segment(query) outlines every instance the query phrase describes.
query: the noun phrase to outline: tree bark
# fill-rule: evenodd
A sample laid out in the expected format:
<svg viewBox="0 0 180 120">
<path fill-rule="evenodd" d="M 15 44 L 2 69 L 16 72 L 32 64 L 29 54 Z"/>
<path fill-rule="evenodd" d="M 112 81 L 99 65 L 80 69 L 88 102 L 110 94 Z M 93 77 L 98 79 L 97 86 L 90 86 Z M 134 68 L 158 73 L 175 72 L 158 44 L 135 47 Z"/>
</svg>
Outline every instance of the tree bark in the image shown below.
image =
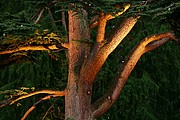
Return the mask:
<svg viewBox="0 0 180 120">
<path fill-rule="evenodd" d="M 142 55 L 164 44 L 170 40 L 176 40 L 172 33 L 167 32 L 167 33 L 158 34 L 148 37 L 147 37 L 134 47 L 127 56 L 124 62 L 120 65 L 115 77 L 112 81 L 113 81 L 109 88 L 104 95 L 104 96 L 99 99 L 92 104 L 92 110 L 94 111 L 92 114 L 94 118 L 96 118 L 100 116 L 106 112 L 113 104 L 116 101 L 120 94 L 131 72 L 134 68 L 136 64 Z"/>
<path fill-rule="evenodd" d="M 94 81 L 96 75 L 105 61 L 108 56 L 117 46 L 122 40 L 130 31 L 134 25 L 137 21 L 137 18 L 133 18 L 131 17 L 128 19 L 120 26 L 118 28 L 111 40 L 108 40 L 108 44 L 104 42 L 104 35 L 105 31 L 106 21 L 102 24 L 104 24 L 102 28 L 100 27 L 99 27 L 97 39 L 97 43 L 93 46 L 91 53 L 90 52 L 90 48 L 88 44 L 87 45 L 89 38 L 90 40 L 89 30 L 88 26 L 86 22 L 86 15 L 87 13 L 83 10 L 81 10 L 81 14 L 84 18 L 78 18 L 74 12 L 70 11 L 68 12 L 69 16 L 69 45 L 68 49 L 69 55 L 68 53 L 69 59 L 69 66 L 68 83 L 66 91 L 65 100 L 65 119 L 84 120 L 92 120 L 94 117 L 92 113 L 91 97 L 93 81 Z M 100 26 L 101 24 L 102 20 L 99 24 Z"/>
<path fill-rule="evenodd" d="M 97 74 L 104 63 L 108 56 L 121 42 L 127 35 L 131 30 L 136 23 L 139 17 L 135 18 L 131 17 L 127 18 L 120 26 L 118 26 L 112 34 L 106 38 L 104 38 L 105 30 L 106 23 L 108 19 L 106 21 L 105 17 L 101 16 L 101 20 L 99 17 L 98 26 L 98 31 L 96 41 L 90 52 L 90 47 L 88 43 L 90 39 L 89 25 L 86 23 L 87 17 L 87 13 L 82 9 L 78 9 L 81 10 L 77 13 L 81 13 L 81 18 L 74 12 L 70 11 L 68 12 L 69 18 L 69 41 L 68 52 L 69 62 L 68 81 L 65 98 L 65 119 L 76 120 L 91 120 L 100 116 L 106 112 L 113 104 L 117 99 L 130 74 L 140 57 L 145 53 L 156 48 L 171 39 L 175 39 L 171 33 L 166 33 L 158 35 L 151 36 L 146 38 L 136 46 L 130 53 L 125 61 L 123 65 L 120 66 L 118 71 L 113 81 L 112 85 L 106 93 L 98 100 L 91 104 L 92 85 Z"/>
<path fill-rule="evenodd" d="M 69 16 L 69 49 L 68 53 L 69 59 L 69 65 L 68 82 L 67 89 L 66 87 L 67 92 L 65 98 L 65 119 L 82 120 L 91 120 L 91 114 L 90 110 L 91 100 L 91 95 L 92 85 L 89 84 L 85 82 L 80 78 L 81 74 L 80 75 L 80 70 L 84 61 L 89 54 L 90 49 L 88 45 L 82 43 L 82 41 L 87 41 L 91 38 L 90 37 L 88 29 L 88 26 L 85 20 L 81 18 L 81 19 L 77 16 L 75 12 L 70 11 L 68 12 Z M 87 13 L 83 10 L 81 10 L 83 17 L 87 17 Z"/>
</svg>

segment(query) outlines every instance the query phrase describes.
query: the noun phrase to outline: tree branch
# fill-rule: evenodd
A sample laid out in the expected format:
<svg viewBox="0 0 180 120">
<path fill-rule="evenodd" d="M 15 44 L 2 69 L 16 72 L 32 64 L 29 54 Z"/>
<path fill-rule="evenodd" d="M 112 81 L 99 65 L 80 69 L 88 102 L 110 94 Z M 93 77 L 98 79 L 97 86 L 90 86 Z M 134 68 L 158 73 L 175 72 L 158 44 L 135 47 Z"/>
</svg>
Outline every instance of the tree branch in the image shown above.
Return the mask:
<svg viewBox="0 0 180 120">
<path fill-rule="evenodd" d="M 8 100 L 6 100 L 0 101 L 0 108 L 1 108 L 11 103 L 12 100 L 10 99 Z"/>
<path fill-rule="evenodd" d="M 104 13 L 101 13 L 98 24 L 98 28 L 97 32 L 96 41 L 99 43 L 103 41 L 104 40 L 105 30 L 106 25 L 107 21 L 105 17 Z"/>
<path fill-rule="evenodd" d="M 10 50 L 0 51 L 0 55 L 4 54 L 8 54 L 21 51 L 27 51 L 31 50 L 38 51 L 43 51 L 56 50 L 60 49 L 60 47 L 68 48 L 69 46 L 69 44 L 67 43 L 62 43 L 59 45 L 51 45 L 45 46 L 41 45 L 31 46 L 25 46 L 19 47 L 15 49 Z"/>
<path fill-rule="evenodd" d="M 38 101 L 30 108 L 29 108 L 28 112 L 27 110 L 26 112 L 22 118 L 21 119 L 21 120 L 25 120 L 30 113 L 35 109 L 38 104 L 45 100 L 49 99 L 53 97 L 54 98 L 55 97 L 59 97 L 59 95 L 50 95 L 46 96 Z"/>
<path fill-rule="evenodd" d="M 67 28 L 65 16 L 65 12 L 63 12 L 61 13 L 62 19 L 62 24 L 66 32 L 67 32 Z"/>
<path fill-rule="evenodd" d="M 10 50 L 0 51 L 0 54 L 8 54 L 20 51 L 25 51 L 34 50 L 38 51 L 40 50 L 44 51 L 42 50 L 46 51 L 51 50 L 55 50 L 59 49 L 59 47 L 58 49 L 56 45 L 51 45 L 46 47 L 44 46 L 24 46 L 14 49 Z"/>
<path fill-rule="evenodd" d="M 100 43 L 96 43 L 94 47 L 91 52 L 92 52 L 89 57 L 88 55 L 87 61 L 84 64 L 81 70 L 82 77 L 82 81 L 83 80 L 87 82 L 92 83 L 94 80 L 96 75 L 106 60 L 108 56 L 120 43 L 124 38 L 131 30 L 137 21 L 137 18 L 136 18 L 131 17 L 127 19 L 120 25 L 122 26 L 118 26 L 111 36 L 108 37 L 107 42 L 107 43 L 104 42 Z M 97 67 L 94 67 L 95 66 Z M 90 77 L 87 77 L 88 76 Z"/>
<path fill-rule="evenodd" d="M 40 17 L 41 19 L 43 12 L 44 14 L 45 7 L 50 7 L 56 3 L 58 1 L 54 0 L 50 2 L 45 6 L 44 5 L 41 9 L 37 10 L 39 11 L 37 12 L 31 17 L 30 16 L 30 20 L 32 20 L 37 16 L 38 16 L 35 22 L 34 21 L 35 25 L 38 21 L 39 23 Z"/>
<path fill-rule="evenodd" d="M 106 15 L 105 18 L 107 20 L 113 19 L 121 15 L 129 9 L 130 5 L 131 4 L 126 4 L 124 7 L 123 11 L 116 13 L 115 15 L 109 14 Z"/>
<path fill-rule="evenodd" d="M 114 15 L 113 15 L 109 13 L 109 14 L 103 15 L 103 18 L 105 20 L 108 21 L 108 20 L 113 19 L 119 16 L 128 10 L 130 6 L 130 4 L 128 4 L 124 6 L 124 8 L 123 11 L 119 12 Z M 101 19 L 99 19 L 99 15 L 97 15 L 92 18 L 91 22 L 90 22 L 90 29 L 92 29 L 97 26 L 101 20 Z M 102 13 L 101 14 L 102 14 Z M 103 13 L 104 14 L 104 13 Z M 101 17 L 101 16 L 100 17 Z"/>
<path fill-rule="evenodd" d="M 42 8 L 35 22 L 33 23 L 36 24 L 37 24 L 41 18 L 44 12 L 45 8 Z"/>
<path fill-rule="evenodd" d="M 168 41 L 172 39 L 173 40 L 175 40 L 175 38 L 172 33 L 166 32 L 168 33 L 164 33 L 156 35 L 155 35 L 148 37 L 143 40 L 136 46 L 132 49 L 122 65 L 120 65 L 115 77 L 112 84 L 111 88 L 107 91 L 105 95 L 95 102 L 92 105 L 93 115 L 95 119 L 107 111 L 113 104 L 116 101 L 120 94 L 126 82 L 128 77 L 135 66 L 140 57 L 145 53 L 154 49 L 162 45 Z"/>
<path fill-rule="evenodd" d="M 45 119 L 48 113 L 54 106 L 54 104 L 50 106 L 43 117 L 42 120 L 46 120 Z"/>
<path fill-rule="evenodd" d="M 25 95 L 21 96 L 20 97 L 16 99 L 11 101 L 10 105 L 13 104 L 18 101 L 25 98 L 30 97 L 34 95 L 41 94 L 48 94 L 61 96 L 65 96 L 65 91 L 60 91 L 46 90 L 39 90 L 41 91 L 36 91 Z"/>
</svg>

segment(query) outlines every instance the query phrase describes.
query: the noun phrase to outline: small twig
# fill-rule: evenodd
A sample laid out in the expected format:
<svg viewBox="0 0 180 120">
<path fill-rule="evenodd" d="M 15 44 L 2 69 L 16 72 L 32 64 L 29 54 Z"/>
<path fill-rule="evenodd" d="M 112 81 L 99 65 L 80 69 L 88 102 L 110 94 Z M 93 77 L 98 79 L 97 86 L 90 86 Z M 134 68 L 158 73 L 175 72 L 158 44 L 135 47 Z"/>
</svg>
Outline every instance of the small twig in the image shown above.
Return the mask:
<svg viewBox="0 0 180 120">
<path fill-rule="evenodd" d="M 36 24 L 40 20 L 41 17 L 43 12 L 44 12 L 45 7 L 50 7 L 53 5 L 58 1 L 54 0 L 49 3 L 47 6 L 44 6 L 38 10 L 38 12 L 35 13 L 32 17 L 30 17 L 30 20 L 33 20 L 38 15 L 38 17 L 37 20 L 34 23 Z M 39 15 L 38 14 L 39 14 Z M 37 22 L 36 22 L 37 21 Z"/>
<path fill-rule="evenodd" d="M 95 15 L 91 20 L 90 23 L 89 28 L 90 26 L 90 30 L 91 29 L 95 28 L 98 24 L 99 15 Z"/>
<path fill-rule="evenodd" d="M 22 118 L 21 119 L 21 120 L 25 120 L 30 113 L 35 109 L 38 104 L 45 100 L 49 99 L 53 97 L 59 97 L 61 95 L 50 95 L 46 96 L 38 101 L 30 108 L 29 108 L 28 112 L 27 110 L 26 112 Z"/>
<path fill-rule="evenodd" d="M 38 16 L 39 12 L 44 8 L 40 8 L 36 13 L 29 18 L 30 22 L 32 20 L 37 16 Z"/>
<path fill-rule="evenodd" d="M 45 119 L 49 111 L 53 108 L 54 104 L 53 105 L 52 104 L 46 112 L 42 119 L 43 120 Z"/>
<path fill-rule="evenodd" d="M 67 32 L 67 28 L 65 16 L 65 12 L 62 12 L 61 16 L 62 14 L 62 25 L 63 25 L 66 32 Z"/>
<path fill-rule="evenodd" d="M 39 90 L 41 91 L 36 91 L 28 94 L 26 95 L 20 96 L 20 97 L 16 99 L 11 101 L 10 105 L 15 103 L 16 102 L 20 100 L 34 95 L 41 94 L 49 94 L 61 96 L 65 96 L 65 91 L 60 91 L 46 90 Z"/>
<path fill-rule="evenodd" d="M 42 16 L 44 12 L 44 10 L 46 9 L 42 8 L 35 22 L 33 23 L 37 24 Z"/>
<path fill-rule="evenodd" d="M 1 103 L 0 104 L 0 108 L 1 108 L 11 103 L 12 99 L 8 100 L 6 100 L 0 101 Z"/>
</svg>

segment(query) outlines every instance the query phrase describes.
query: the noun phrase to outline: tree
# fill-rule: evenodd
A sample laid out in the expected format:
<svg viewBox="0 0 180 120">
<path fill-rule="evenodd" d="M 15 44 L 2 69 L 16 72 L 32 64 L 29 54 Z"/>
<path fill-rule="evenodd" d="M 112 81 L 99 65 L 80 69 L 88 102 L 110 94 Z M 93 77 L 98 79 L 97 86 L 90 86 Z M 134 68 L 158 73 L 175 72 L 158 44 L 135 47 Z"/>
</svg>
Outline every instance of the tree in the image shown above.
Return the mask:
<svg viewBox="0 0 180 120">
<path fill-rule="evenodd" d="M 116 18 L 127 11 L 132 4 L 128 3 L 121 5 L 114 3 L 116 10 L 119 6 L 123 8 L 122 10 L 110 11 L 105 11 L 101 8 L 100 11 L 96 10 L 95 11 L 97 15 L 93 17 L 89 23 L 87 11 L 84 6 L 90 7 L 86 2 L 81 1 L 77 1 L 73 3 L 71 1 L 68 5 L 68 42 L 64 43 L 61 42 L 56 34 L 52 33 L 46 33 L 46 31 L 39 35 L 39 31 L 36 31 L 32 39 L 28 38 L 22 45 L 18 44 L 18 48 L 17 45 L 12 49 L 6 49 L 0 52 L 0 54 L 10 54 L 15 53 L 21 51 L 38 50 L 47 51 L 52 50 L 56 50 L 64 48 L 68 50 L 68 58 L 69 62 L 68 69 L 68 81 L 66 89 L 62 91 L 43 90 L 30 93 L 26 95 L 21 96 L 16 99 L 13 99 L 3 102 L 2 106 L 15 103 L 15 102 L 30 96 L 43 93 L 51 94 L 38 101 L 35 105 L 44 100 L 49 99 L 53 97 L 65 96 L 65 119 L 90 120 L 98 117 L 105 113 L 113 104 L 117 99 L 121 92 L 131 72 L 139 59 L 143 54 L 152 50 L 162 45 L 170 40 L 176 40 L 172 32 L 168 32 L 162 33 L 149 36 L 145 38 L 134 47 L 126 57 L 124 61 L 118 68 L 117 72 L 115 76 L 112 80 L 112 84 L 104 95 L 98 100 L 91 103 L 92 91 L 93 84 L 97 74 L 101 68 L 108 57 L 121 42 L 128 34 L 143 14 L 143 12 L 139 9 L 133 14 L 127 15 L 123 22 L 121 20 L 114 28 L 109 35 L 105 35 L 105 30 L 107 22 L 112 19 Z M 97 33 L 95 42 L 91 43 L 90 38 L 92 29 L 96 27 L 97 25 Z M 29 113 L 34 109 L 34 105 L 33 107 L 29 109 L 22 119 L 26 118 Z M 141 3 L 144 9 L 146 5 L 152 5 L 149 3 Z M 147 12 L 156 12 L 155 10 L 151 11 L 150 10 Z M 40 11 L 38 18 L 42 15 Z M 16 45 L 20 41 L 15 41 Z M 38 22 L 38 19 L 35 21 Z M 53 1 L 51 4 L 55 2 Z"/>
</svg>

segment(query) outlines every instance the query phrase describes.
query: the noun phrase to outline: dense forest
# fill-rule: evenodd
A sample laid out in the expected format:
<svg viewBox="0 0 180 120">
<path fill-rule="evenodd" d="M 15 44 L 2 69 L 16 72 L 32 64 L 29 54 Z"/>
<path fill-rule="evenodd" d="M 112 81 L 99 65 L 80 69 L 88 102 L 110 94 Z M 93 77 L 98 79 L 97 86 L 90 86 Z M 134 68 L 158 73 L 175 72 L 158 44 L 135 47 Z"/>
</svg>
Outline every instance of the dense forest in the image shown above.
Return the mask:
<svg viewBox="0 0 180 120">
<path fill-rule="evenodd" d="M 21 119 L 31 106 L 35 105 L 35 109 L 27 116 L 28 120 L 61 120 L 65 119 L 65 101 L 64 97 L 55 97 L 45 100 L 41 99 L 47 97 L 44 94 L 32 96 L 16 102 L 12 104 L 8 102 L 22 95 L 25 95 L 34 91 L 43 90 L 63 90 L 68 86 L 69 58 L 68 50 L 60 44 L 65 43 L 69 41 L 69 37 L 68 10 L 78 12 L 74 15 L 83 20 L 83 12 L 77 10 L 81 8 L 85 9 L 88 13 L 87 21 L 90 22 L 93 17 L 101 12 L 108 14 L 110 13 L 115 14 L 123 11 L 126 4 L 131 5 L 128 10 L 121 15 L 107 22 L 105 36 L 111 34 L 113 28 L 118 24 L 123 23 L 122 21 L 130 16 L 136 17 L 138 15 L 140 16 L 136 24 L 123 40 L 108 57 L 100 70 L 97 74 L 92 89 L 92 95 L 91 102 L 93 103 L 106 93 L 111 84 L 111 79 L 116 75 L 119 65 L 124 63 L 125 59 L 129 52 L 135 46 L 143 39 L 154 34 L 158 34 L 171 31 L 177 39 L 174 41 L 169 41 L 165 44 L 145 54 L 141 57 L 132 71 L 119 97 L 109 110 L 101 116 L 96 119 L 101 120 L 152 120 L 178 120 L 180 116 L 180 46 L 179 42 L 180 36 L 180 2 L 177 0 L 149 0 L 145 1 L 137 0 L 79 0 L 69 0 L 65 1 L 57 0 L 1 0 L 0 3 L 0 107 L 0 120 L 16 120 Z M 91 36 L 89 41 L 74 41 L 80 44 L 92 47 L 95 43 L 98 28 L 96 27 L 91 30 Z M 18 51 L 20 47 L 32 45 L 43 46 L 43 50 L 39 51 L 35 50 L 26 50 Z M 53 45 L 56 44 L 57 49 L 49 49 L 49 45 Z M 49 42 L 47 36 L 53 37 L 53 41 Z M 8 53 L 3 51 L 12 51 L 17 48 L 17 51 Z M 69 8 L 70 4 L 75 4 L 76 7 Z M 30 41 L 29 38 L 35 38 Z M 41 39 L 39 41 L 35 39 Z M 42 42 L 42 40 L 48 40 Z"/>
</svg>

